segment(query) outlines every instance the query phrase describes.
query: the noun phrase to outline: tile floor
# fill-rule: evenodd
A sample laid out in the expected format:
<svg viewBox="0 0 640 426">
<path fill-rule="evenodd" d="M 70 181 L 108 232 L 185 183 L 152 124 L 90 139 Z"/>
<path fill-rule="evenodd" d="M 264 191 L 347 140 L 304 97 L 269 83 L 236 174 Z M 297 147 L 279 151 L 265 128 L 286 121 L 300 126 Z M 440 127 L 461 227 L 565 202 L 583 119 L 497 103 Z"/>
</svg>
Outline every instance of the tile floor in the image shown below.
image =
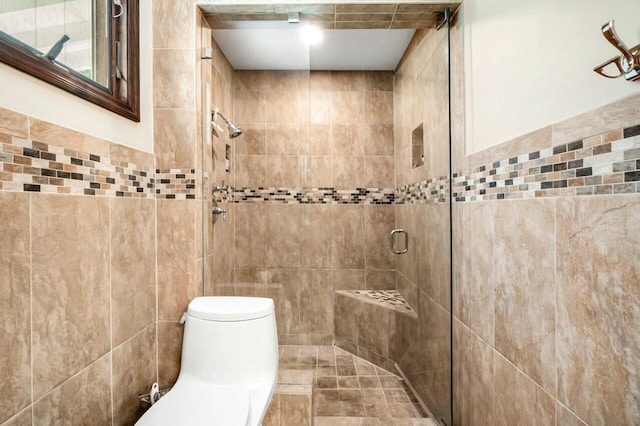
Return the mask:
<svg viewBox="0 0 640 426">
<path fill-rule="evenodd" d="M 298 384 L 302 381 L 313 380 L 313 408 L 314 425 L 319 426 L 352 425 L 436 425 L 427 416 L 409 389 L 400 377 L 382 369 L 348 352 L 333 346 L 280 346 L 280 384 Z"/>
</svg>

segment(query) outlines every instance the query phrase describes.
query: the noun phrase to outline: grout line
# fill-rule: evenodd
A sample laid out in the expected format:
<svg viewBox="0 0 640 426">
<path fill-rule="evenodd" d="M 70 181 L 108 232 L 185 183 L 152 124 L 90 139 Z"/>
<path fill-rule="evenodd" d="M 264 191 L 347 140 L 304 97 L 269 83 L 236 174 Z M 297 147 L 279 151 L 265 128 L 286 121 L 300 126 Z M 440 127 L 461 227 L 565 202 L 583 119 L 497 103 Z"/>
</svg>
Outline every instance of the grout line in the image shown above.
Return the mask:
<svg viewBox="0 0 640 426">
<path fill-rule="evenodd" d="M 30 276 L 30 349 L 30 358 L 31 364 L 30 368 L 31 378 L 31 413 L 32 425 L 34 420 L 34 372 L 33 329 L 33 257 L 32 250 L 33 246 L 32 207 L 32 195 L 29 193 L 28 200 L 29 230 L 29 254 Z"/>
<path fill-rule="evenodd" d="M 111 422 L 112 426 L 114 423 L 114 414 L 113 377 L 113 312 L 112 269 L 112 234 L 113 230 L 112 221 L 112 211 L 114 202 L 111 200 L 107 200 L 108 216 L 108 227 L 109 273 L 109 280 L 108 278 L 109 286 L 109 329 L 110 363 L 110 388 Z"/>
</svg>

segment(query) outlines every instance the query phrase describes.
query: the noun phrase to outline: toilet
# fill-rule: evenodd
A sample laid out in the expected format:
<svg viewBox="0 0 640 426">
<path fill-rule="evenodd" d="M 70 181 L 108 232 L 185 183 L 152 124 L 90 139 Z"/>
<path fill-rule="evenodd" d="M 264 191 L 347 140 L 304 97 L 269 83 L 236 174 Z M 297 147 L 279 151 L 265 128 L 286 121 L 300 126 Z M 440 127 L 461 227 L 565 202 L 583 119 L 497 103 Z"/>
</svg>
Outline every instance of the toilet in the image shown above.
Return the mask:
<svg viewBox="0 0 640 426">
<path fill-rule="evenodd" d="M 186 425 L 259 426 L 267 410 L 276 386 L 278 366 L 278 344 L 273 300 L 268 298 L 246 297 L 199 297 L 192 300 L 183 316 L 184 326 L 181 367 L 178 379 L 172 389 L 146 412 L 135 425 L 141 426 Z"/>
</svg>

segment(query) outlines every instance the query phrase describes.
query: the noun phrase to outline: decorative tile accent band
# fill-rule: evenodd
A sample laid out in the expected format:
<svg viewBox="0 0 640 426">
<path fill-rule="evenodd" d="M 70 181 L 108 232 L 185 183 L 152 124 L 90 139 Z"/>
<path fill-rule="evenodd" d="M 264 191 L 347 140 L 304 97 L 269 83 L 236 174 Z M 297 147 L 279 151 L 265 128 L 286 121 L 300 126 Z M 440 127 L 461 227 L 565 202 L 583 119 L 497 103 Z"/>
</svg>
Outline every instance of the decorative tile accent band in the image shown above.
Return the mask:
<svg viewBox="0 0 640 426">
<path fill-rule="evenodd" d="M 611 141 L 611 137 L 598 137 L 572 142 L 494 162 L 490 165 L 484 165 L 465 175 L 454 174 L 453 196 L 457 202 L 499 199 L 509 199 L 604 194 L 640 193 L 640 125 L 623 129 L 622 139 Z"/>
<path fill-rule="evenodd" d="M 396 191 L 392 188 L 373 188 L 337 189 L 329 187 L 325 188 L 290 188 L 260 187 L 258 188 L 231 188 L 226 192 L 215 192 L 213 195 L 216 202 L 249 203 L 255 203 L 266 202 L 288 204 L 394 204 Z"/>
<path fill-rule="evenodd" d="M 396 190 L 396 204 L 413 204 L 436 203 L 443 203 L 447 201 L 449 196 L 449 181 L 448 176 L 442 176 L 440 177 L 406 185 Z"/>
<path fill-rule="evenodd" d="M 4 191 L 33 192 L 122 197 L 154 198 L 154 171 L 141 169 L 134 164 L 114 161 L 107 157 L 73 150 L 7 135 L 0 134 L 0 164 L 3 168 L 0 172 L 0 189 Z"/>
<path fill-rule="evenodd" d="M 196 169 L 167 169 L 169 170 L 155 169 L 155 176 L 156 188 L 155 190 L 156 198 L 161 199 L 196 199 L 197 183 L 197 178 L 198 174 Z"/>
</svg>

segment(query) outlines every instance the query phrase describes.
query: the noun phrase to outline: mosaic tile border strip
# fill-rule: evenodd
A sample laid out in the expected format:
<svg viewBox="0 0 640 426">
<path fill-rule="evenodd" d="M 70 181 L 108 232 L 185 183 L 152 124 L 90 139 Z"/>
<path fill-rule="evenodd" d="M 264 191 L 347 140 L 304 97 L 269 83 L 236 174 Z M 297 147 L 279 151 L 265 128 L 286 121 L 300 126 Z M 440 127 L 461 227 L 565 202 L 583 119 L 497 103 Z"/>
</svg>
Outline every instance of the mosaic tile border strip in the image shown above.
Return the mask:
<svg viewBox="0 0 640 426">
<path fill-rule="evenodd" d="M 266 202 L 287 204 L 395 204 L 395 190 L 391 188 L 372 188 L 338 189 L 330 187 L 322 188 L 290 188 L 260 187 L 258 188 L 231 188 L 226 192 L 215 192 L 213 195 L 216 202 L 247 203 L 257 203 Z"/>
<path fill-rule="evenodd" d="M 448 176 L 442 176 L 440 177 L 406 185 L 396 190 L 396 204 L 405 204 L 442 203 L 447 202 L 449 195 L 449 180 Z"/>
<path fill-rule="evenodd" d="M 142 169 L 134 164 L 115 161 L 107 157 L 69 149 L 12 136 L 0 134 L 0 189 L 4 191 L 21 192 L 32 192 L 120 197 L 153 198 L 155 183 L 153 169 Z"/>
<path fill-rule="evenodd" d="M 156 185 L 155 192 L 156 198 L 161 199 L 196 199 L 196 193 L 198 186 L 197 181 L 198 171 L 195 169 L 170 169 L 166 170 L 160 169 L 155 169 L 155 181 Z"/>
<path fill-rule="evenodd" d="M 456 202 L 508 199 L 614 194 L 640 193 L 640 125 L 631 127 L 560 145 L 512 157 L 481 166 L 466 175 L 453 174 L 454 184 L 453 195 Z"/>
</svg>

